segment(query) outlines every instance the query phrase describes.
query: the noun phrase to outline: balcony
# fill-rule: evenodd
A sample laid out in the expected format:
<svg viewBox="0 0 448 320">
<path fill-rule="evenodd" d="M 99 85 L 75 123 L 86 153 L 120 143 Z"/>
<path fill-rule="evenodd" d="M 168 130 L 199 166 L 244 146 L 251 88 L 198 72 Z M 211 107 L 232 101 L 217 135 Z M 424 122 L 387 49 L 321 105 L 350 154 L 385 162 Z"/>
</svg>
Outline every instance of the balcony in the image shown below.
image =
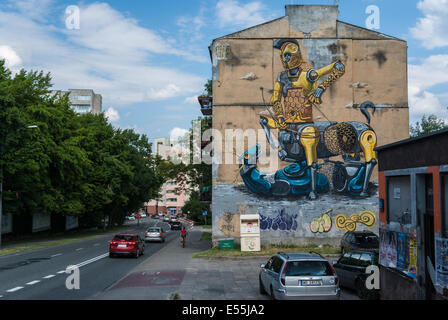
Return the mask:
<svg viewBox="0 0 448 320">
<path fill-rule="evenodd" d="M 203 96 L 198 96 L 198 100 L 201 106 L 201 111 L 204 116 L 207 116 L 212 115 L 212 106 L 213 98 L 209 96 L 205 95 L 201 95 Z"/>
</svg>

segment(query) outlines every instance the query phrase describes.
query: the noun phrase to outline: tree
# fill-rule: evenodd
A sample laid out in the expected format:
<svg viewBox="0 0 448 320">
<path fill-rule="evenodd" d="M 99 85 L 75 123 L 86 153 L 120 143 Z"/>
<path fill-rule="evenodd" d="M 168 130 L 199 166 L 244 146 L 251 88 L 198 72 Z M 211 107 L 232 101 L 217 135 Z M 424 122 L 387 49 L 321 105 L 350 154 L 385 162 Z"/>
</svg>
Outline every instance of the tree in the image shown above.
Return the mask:
<svg viewBox="0 0 448 320">
<path fill-rule="evenodd" d="M 429 115 L 428 118 L 425 114 L 420 121 L 422 122 L 416 122 L 416 124 L 410 128 L 410 133 L 411 137 L 415 137 L 446 128 L 448 128 L 448 122 L 446 122 L 442 119 L 438 119 L 436 115 Z"/>
<path fill-rule="evenodd" d="M 103 114 L 96 115 L 90 114 L 78 115 L 71 108 L 68 94 L 62 97 L 50 95 L 51 83 L 50 73 L 45 75 L 41 72 L 22 70 L 14 76 L 5 66 L 4 61 L 0 60 L 0 158 L 3 174 L 0 178 L 4 183 L 4 212 L 11 212 L 20 216 L 18 225 L 24 227 L 14 232 L 28 232 L 30 228 L 29 222 L 34 211 L 38 209 L 52 216 L 52 226 L 54 219 L 58 221 L 66 215 L 74 215 L 80 217 L 80 225 L 84 227 L 98 226 L 102 224 L 102 219 L 108 217 L 110 226 L 123 223 L 126 214 L 141 207 L 146 200 L 157 195 L 164 180 L 164 176 L 158 168 L 159 160 L 152 154 L 151 145 L 145 135 L 140 135 L 131 130 L 114 129 Z M 25 130 L 29 125 L 37 125 L 38 130 Z"/>
</svg>

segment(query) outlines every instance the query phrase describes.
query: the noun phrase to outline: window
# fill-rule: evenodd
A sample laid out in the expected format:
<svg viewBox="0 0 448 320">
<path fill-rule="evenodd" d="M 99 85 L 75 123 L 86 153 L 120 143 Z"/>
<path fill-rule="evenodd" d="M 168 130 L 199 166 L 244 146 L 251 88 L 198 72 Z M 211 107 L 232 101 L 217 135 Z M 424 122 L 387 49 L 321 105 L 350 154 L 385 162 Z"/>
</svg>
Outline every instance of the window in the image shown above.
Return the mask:
<svg viewBox="0 0 448 320">
<path fill-rule="evenodd" d="M 361 255 L 360 253 L 352 253 L 349 260 L 348 264 L 353 265 L 357 265 L 359 264 L 359 260 Z"/>
<path fill-rule="evenodd" d="M 348 264 L 350 260 L 350 253 L 346 253 L 340 258 L 339 263 L 342 264 Z"/>
<path fill-rule="evenodd" d="M 328 262 L 324 261 L 289 261 L 286 270 L 286 276 L 331 276 L 334 275 Z"/>
<path fill-rule="evenodd" d="M 177 198 L 169 198 L 168 197 L 167 202 L 177 202 Z"/>
<path fill-rule="evenodd" d="M 359 265 L 363 267 L 367 267 L 372 264 L 372 255 L 369 253 L 362 253 L 359 262 L 360 262 Z"/>
<path fill-rule="evenodd" d="M 273 261 L 273 257 L 269 259 L 265 266 L 265 269 L 270 269 Z"/>
<path fill-rule="evenodd" d="M 148 232 L 153 233 L 159 233 L 160 232 L 160 228 L 150 228 L 146 231 Z"/>
<path fill-rule="evenodd" d="M 116 241 L 133 241 L 135 240 L 135 236 L 123 235 L 116 235 L 113 240 Z"/>
<path fill-rule="evenodd" d="M 274 257 L 274 261 L 273 259 L 271 270 L 276 273 L 280 273 L 281 268 L 283 264 L 283 260 L 277 257 Z"/>
<path fill-rule="evenodd" d="M 91 96 L 86 96 L 80 95 L 82 96 L 73 96 L 72 100 L 85 101 L 91 101 Z"/>
<path fill-rule="evenodd" d="M 77 113 L 87 113 L 91 111 L 91 107 L 88 105 L 74 105 L 76 104 L 72 105 L 72 109 Z"/>
</svg>

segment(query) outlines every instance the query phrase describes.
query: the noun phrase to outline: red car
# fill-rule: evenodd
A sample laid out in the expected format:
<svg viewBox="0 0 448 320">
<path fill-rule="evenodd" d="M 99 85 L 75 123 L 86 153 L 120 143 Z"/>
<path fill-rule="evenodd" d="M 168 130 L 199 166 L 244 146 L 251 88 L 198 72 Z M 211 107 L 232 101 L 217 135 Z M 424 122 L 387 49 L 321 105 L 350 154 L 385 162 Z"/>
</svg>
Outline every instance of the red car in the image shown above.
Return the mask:
<svg viewBox="0 0 448 320">
<path fill-rule="evenodd" d="M 144 242 L 139 235 L 133 234 L 117 234 L 110 243 L 109 252 L 109 257 L 112 257 L 116 255 L 131 255 L 136 258 L 144 254 L 144 250 L 145 246 Z"/>
</svg>

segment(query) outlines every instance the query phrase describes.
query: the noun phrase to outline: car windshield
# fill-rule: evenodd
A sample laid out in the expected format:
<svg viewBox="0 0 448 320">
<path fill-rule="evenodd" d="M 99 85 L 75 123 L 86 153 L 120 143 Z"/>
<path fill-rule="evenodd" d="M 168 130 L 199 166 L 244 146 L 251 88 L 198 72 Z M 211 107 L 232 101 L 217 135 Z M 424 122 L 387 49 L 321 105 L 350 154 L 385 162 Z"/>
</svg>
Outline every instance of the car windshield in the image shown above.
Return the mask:
<svg viewBox="0 0 448 320">
<path fill-rule="evenodd" d="M 286 269 L 286 276 L 331 276 L 334 275 L 328 262 L 324 261 L 293 261 L 288 263 Z"/>
<path fill-rule="evenodd" d="M 379 242 L 379 240 L 377 236 L 375 235 L 355 235 L 356 241 L 363 244 L 378 244 Z"/>
<path fill-rule="evenodd" d="M 131 241 L 135 240 L 135 236 L 129 235 L 116 235 L 113 240 L 116 241 Z"/>
<path fill-rule="evenodd" d="M 160 232 L 160 229 L 156 228 L 152 228 L 148 229 L 148 232 Z"/>
</svg>

